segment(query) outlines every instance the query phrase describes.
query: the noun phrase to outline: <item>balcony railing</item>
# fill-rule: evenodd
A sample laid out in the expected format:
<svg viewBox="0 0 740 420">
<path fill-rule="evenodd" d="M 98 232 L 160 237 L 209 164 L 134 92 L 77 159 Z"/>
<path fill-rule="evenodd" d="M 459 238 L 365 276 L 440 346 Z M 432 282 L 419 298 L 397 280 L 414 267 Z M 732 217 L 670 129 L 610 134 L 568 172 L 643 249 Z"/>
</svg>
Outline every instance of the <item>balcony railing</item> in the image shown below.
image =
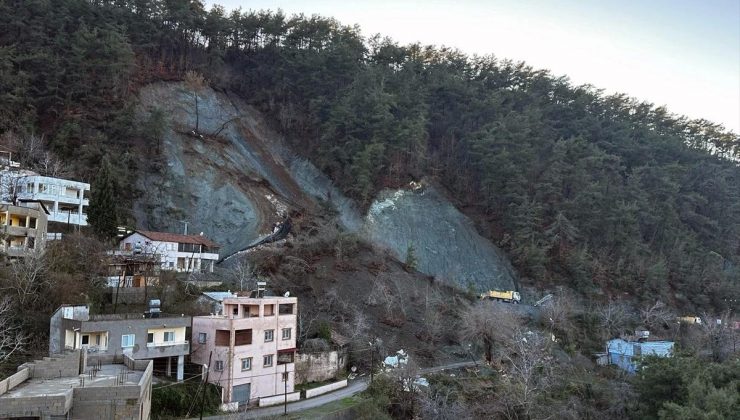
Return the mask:
<svg viewBox="0 0 740 420">
<path fill-rule="evenodd" d="M 147 343 L 147 347 L 149 348 L 160 347 L 164 347 L 180 345 L 186 345 L 190 342 L 186 341 L 175 341 L 165 342 L 151 343 Z"/>
</svg>

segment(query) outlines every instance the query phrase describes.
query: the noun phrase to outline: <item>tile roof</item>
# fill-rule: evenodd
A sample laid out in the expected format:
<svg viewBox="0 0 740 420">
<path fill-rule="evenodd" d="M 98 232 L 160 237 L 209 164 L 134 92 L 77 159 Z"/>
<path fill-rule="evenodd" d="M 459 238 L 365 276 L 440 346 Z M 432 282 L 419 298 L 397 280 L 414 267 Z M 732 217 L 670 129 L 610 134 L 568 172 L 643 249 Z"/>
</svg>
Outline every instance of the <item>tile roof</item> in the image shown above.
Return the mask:
<svg viewBox="0 0 740 420">
<path fill-rule="evenodd" d="M 219 248 L 219 245 L 202 235 L 187 235 L 165 232 L 159 232 L 140 230 L 135 231 L 154 241 L 183 243 L 200 244 L 210 248 Z"/>
</svg>

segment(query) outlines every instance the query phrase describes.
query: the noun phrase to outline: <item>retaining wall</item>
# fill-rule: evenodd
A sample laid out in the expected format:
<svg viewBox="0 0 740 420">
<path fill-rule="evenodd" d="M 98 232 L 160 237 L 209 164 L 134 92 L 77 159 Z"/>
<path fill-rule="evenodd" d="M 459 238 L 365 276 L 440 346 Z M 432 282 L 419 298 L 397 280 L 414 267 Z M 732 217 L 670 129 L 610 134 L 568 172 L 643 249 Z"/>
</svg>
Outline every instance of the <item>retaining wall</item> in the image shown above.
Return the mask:
<svg viewBox="0 0 740 420">
<path fill-rule="evenodd" d="M 348 383 L 346 379 L 341 381 L 315 388 L 309 389 L 305 391 L 306 398 L 310 398 L 330 392 L 342 388 L 347 387 Z"/>
<path fill-rule="evenodd" d="M 282 395 L 278 395 L 267 397 L 263 397 L 259 399 L 259 407 L 271 406 L 274 405 L 283 404 L 285 401 L 285 394 L 280 394 Z M 287 393 L 287 401 L 290 402 L 298 401 L 300 398 L 300 392 Z"/>
</svg>

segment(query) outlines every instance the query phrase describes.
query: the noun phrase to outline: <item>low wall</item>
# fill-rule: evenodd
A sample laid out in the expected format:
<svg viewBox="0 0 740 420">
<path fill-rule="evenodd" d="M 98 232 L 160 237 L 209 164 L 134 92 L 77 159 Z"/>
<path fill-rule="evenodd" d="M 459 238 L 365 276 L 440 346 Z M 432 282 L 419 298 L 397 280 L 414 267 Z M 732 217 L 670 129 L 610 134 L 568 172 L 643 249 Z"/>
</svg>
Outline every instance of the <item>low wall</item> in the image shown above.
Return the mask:
<svg viewBox="0 0 740 420">
<path fill-rule="evenodd" d="M 348 383 L 346 379 L 341 381 L 315 388 L 309 389 L 305 391 L 306 398 L 310 398 L 330 392 L 342 388 L 347 387 Z"/>
<path fill-rule="evenodd" d="M 295 360 L 296 370 L 296 384 L 300 384 L 314 382 L 319 382 L 334 379 L 346 366 L 347 358 L 344 352 L 332 351 L 327 352 L 307 353 L 298 353 Z"/>
<path fill-rule="evenodd" d="M 0 395 L 1 395 L 9 391 L 26 380 L 30 377 L 30 370 L 27 366 L 9 377 L 1 381 L 0 382 Z"/>
<path fill-rule="evenodd" d="M 81 354 L 79 350 L 75 350 L 67 353 L 50 357 L 44 357 L 43 360 L 39 360 L 32 362 L 26 363 L 20 366 L 19 370 L 26 368 L 30 369 L 30 378 L 43 378 L 41 379 L 76 376 L 80 373 Z"/>
<path fill-rule="evenodd" d="M 267 397 L 263 397 L 259 399 L 259 407 L 271 406 L 281 404 L 285 402 L 285 394 L 278 395 Z M 287 401 L 289 402 L 298 401 L 300 398 L 300 392 L 287 393 Z"/>
</svg>

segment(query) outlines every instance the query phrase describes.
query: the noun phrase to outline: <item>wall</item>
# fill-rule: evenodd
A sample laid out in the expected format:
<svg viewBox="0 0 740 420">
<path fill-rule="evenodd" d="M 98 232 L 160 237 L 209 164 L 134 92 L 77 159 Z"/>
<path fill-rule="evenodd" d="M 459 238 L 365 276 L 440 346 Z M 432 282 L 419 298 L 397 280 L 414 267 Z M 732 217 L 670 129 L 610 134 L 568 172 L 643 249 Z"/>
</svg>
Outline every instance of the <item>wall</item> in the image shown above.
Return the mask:
<svg viewBox="0 0 740 420">
<path fill-rule="evenodd" d="M 329 352 L 307 353 L 298 353 L 296 356 L 296 383 L 299 384 L 324 381 L 334 378 L 346 367 L 347 359 L 346 355 L 337 351 L 327 351 Z"/>
<path fill-rule="evenodd" d="M 80 366 L 80 350 L 66 353 L 50 357 L 45 357 L 41 360 L 36 361 L 23 364 L 19 367 L 19 371 L 24 368 L 30 369 L 30 378 L 52 378 L 76 376 L 82 371 L 84 371 L 84 362 L 85 358 L 83 356 L 83 366 Z"/>
<path fill-rule="evenodd" d="M 89 317 L 89 308 L 85 305 L 63 305 L 55 311 L 50 320 L 50 330 L 49 351 L 50 355 L 58 354 L 63 352 L 65 347 L 65 343 L 72 344 L 66 340 L 66 330 L 73 330 L 73 328 L 79 328 L 79 324 L 76 320 L 87 320 Z M 73 314 L 71 319 L 64 317 L 65 312 Z"/>
<path fill-rule="evenodd" d="M 285 402 L 285 394 L 280 394 L 282 395 L 277 395 L 269 397 L 263 397 L 259 399 L 259 407 L 263 407 L 268 406 L 281 404 Z M 300 398 L 300 392 L 287 393 L 287 401 L 289 402 L 298 401 Z"/>
<path fill-rule="evenodd" d="M 330 392 L 342 388 L 347 387 L 349 381 L 345 380 L 340 381 L 329 384 L 319 387 L 306 390 L 305 393 L 306 398 L 310 398 Z"/>
<path fill-rule="evenodd" d="M 30 377 L 30 369 L 27 367 L 21 369 L 17 372 L 4 380 L 0 381 L 0 395 L 1 395 L 7 392 L 23 382 Z"/>
<path fill-rule="evenodd" d="M 126 385 L 113 387 L 74 388 L 74 401 L 69 417 L 82 419 L 105 418 L 126 420 L 131 419 L 148 419 L 151 411 L 151 391 L 153 362 L 134 360 L 128 357 L 123 357 L 124 364 L 130 369 L 143 371 L 142 377 L 137 384 Z"/>
</svg>

